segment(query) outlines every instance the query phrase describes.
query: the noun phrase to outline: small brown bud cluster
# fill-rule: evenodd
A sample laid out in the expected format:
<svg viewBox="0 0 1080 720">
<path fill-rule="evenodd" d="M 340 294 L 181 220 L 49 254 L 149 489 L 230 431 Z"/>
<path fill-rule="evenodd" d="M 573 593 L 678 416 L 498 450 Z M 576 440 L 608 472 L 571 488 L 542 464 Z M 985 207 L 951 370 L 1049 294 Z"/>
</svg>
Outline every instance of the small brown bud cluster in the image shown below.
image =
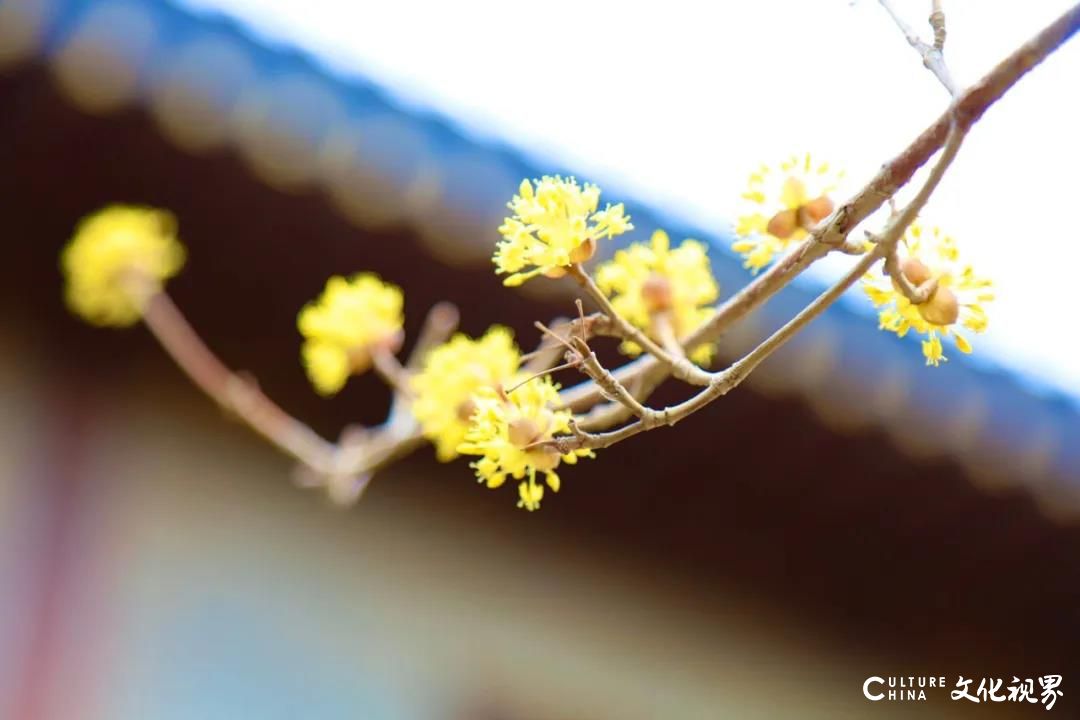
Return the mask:
<svg viewBox="0 0 1080 720">
<path fill-rule="evenodd" d="M 786 239 L 790 237 L 800 228 L 806 231 L 811 231 L 819 223 L 831 214 L 834 208 L 834 203 L 828 196 L 822 195 L 805 203 L 797 208 L 783 210 L 775 214 L 769 221 L 766 228 L 768 233 L 780 239 Z M 805 195 L 805 188 L 801 180 L 790 176 L 786 181 L 787 190 L 793 194 Z"/>
<path fill-rule="evenodd" d="M 919 313 L 926 321 L 937 325 L 946 326 L 954 324 L 959 319 L 959 303 L 957 297 L 949 288 L 938 286 L 926 301 L 916 306 Z M 901 271 L 905 278 L 913 285 L 917 287 L 928 281 L 932 278 L 932 272 L 923 262 L 913 257 L 907 257 L 900 264 Z"/>
</svg>

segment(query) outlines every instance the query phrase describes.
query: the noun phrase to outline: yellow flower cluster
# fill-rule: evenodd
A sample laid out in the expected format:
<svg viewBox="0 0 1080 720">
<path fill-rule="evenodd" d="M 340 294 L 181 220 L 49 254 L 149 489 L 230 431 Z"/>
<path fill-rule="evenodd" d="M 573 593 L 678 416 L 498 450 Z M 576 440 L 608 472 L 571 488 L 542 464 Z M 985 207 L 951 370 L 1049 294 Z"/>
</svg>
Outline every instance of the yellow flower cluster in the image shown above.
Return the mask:
<svg viewBox="0 0 1080 720">
<path fill-rule="evenodd" d="M 161 288 L 162 282 L 178 273 L 185 261 L 185 249 L 176 237 L 176 223 L 174 217 L 166 211 L 146 207 L 115 205 L 105 208 L 83 219 L 61 256 L 61 267 L 66 279 L 66 301 L 72 311 L 90 323 L 105 326 L 129 326 L 141 317 L 146 300 Z"/>
<path fill-rule="evenodd" d="M 513 381 L 517 375 L 521 359 L 510 330 L 500 326 L 493 326 L 478 340 L 459 333 L 448 342 L 434 349 L 427 355 L 422 370 L 411 380 L 415 398 L 412 408 L 425 436 L 435 444 L 438 459 L 445 462 L 457 458 L 459 445 L 464 441 L 470 419 L 476 410 L 473 394 L 482 388 L 494 388 Z"/>
<path fill-rule="evenodd" d="M 560 479 L 555 471 L 561 462 L 576 463 L 579 457 L 593 457 L 592 450 L 579 450 L 562 455 L 557 450 L 540 444 L 569 431 L 570 411 L 552 409 L 559 404 L 558 388 L 548 376 L 524 384 L 508 393 L 501 387 L 480 387 L 472 397 L 476 407 L 463 443 L 458 448 L 459 453 L 482 456 L 472 464 L 479 480 L 491 488 L 501 487 L 508 476 L 520 481 L 518 507 L 532 511 L 538 509 L 544 494 L 544 485 L 537 481 L 537 472 L 543 473 L 547 487 L 556 493 L 560 487 Z"/>
<path fill-rule="evenodd" d="M 911 330 L 925 336 L 921 346 L 927 365 L 936 366 L 945 359 L 941 338 L 951 336 L 960 352 L 971 353 L 971 343 L 958 332 L 958 325 L 977 334 L 986 330 L 988 319 L 982 303 L 994 300 L 991 281 L 977 276 L 970 265 L 961 263 L 955 240 L 934 227 L 928 233 L 916 222 L 908 230 L 904 238 L 904 251 L 899 268 L 911 285 L 918 286 L 932 280 L 936 281 L 936 289 L 924 303 L 914 304 L 899 289 L 893 279 L 883 274 L 868 274 L 863 280 L 863 289 L 879 311 L 879 327 L 903 337 Z"/>
<path fill-rule="evenodd" d="M 675 338 L 680 340 L 694 331 L 715 312 L 710 305 L 718 298 L 718 287 L 712 273 L 705 245 L 689 238 L 672 251 L 667 233 L 658 229 L 652 236 L 650 244 L 634 243 L 627 249 L 617 251 L 613 259 L 596 270 L 596 281 L 601 290 L 611 298 L 613 307 L 619 314 L 650 335 L 653 340 L 662 341 L 660 323 L 667 323 Z M 698 363 L 707 363 L 711 358 L 714 346 L 708 344 L 697 347 L 691 358 Z M 622 351 L 636 356 L 642 350 L 634 343 L 627 341 L 622 344 Z"/>
<path fill-rule="evenodd" d="M 373 273 L 361 273 L 348 279 L 338 276 L 331 277 L 318 299 L 305 306 L 298 315 L 298 329 L 305 339 L 302 349 L 302 356 L 309 379 L 320 394 L 331 395 L 339 391 L 351 374 L 362 373 L 371 366 L 371 352 L 380 350 L 395 352 L 402 342 L 403 298 L 400 288 L 385 282 Z"/>
<path fill-rule="evenodd" d="M 544 176 L 538 181 L 523 180 L 516 195 L 508 205 L 514 215 L 505 219 L 499 230 L 502 236 L 493 258 L 498 274 L 511 273 L 503 282 L 508 286 L 516 286 L 541 273 L 554 278 L 563 275 L 567 266 L 588 260 L 595 251 L 596 243 L 602 239 L 619 235 L 633 228 L 621 203 L 598 211 L 600 189 L 591 183 L 580 187 L 574 178 Z"/>
<path fill-rule="evenodd" d="M 744 266 L 756 273 L 771 263 L 775 256 L 806 237 L 810 230 L 833 212 L 834 203 L 830 195 L 836 191 L 844 173 L 833 171 L 827 162 L 816 163 L 808 152 L 802 156 L 794 155 L 780 164 L 778 172 L 765 164 L 750 175 L 747 190 L 741 195 L 747 206 L 746 211 L 738 217 L 735 232 L 740 238 L 733 243 L 733 250 L 744 257 Z"/>
</svg>

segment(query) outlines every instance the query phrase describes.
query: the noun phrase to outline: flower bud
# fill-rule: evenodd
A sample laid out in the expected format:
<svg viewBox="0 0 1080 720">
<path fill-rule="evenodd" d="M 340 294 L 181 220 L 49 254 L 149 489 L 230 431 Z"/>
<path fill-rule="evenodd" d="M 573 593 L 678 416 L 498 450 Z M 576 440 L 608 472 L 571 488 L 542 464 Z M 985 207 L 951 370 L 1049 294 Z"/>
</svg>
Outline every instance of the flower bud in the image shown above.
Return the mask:
<svg viewBox="0 0 1080 720">
<path fill-rule="evenodd" d="M 547 471 L 554 470 L 560 463 L 561 457 L 559 453 L 554 447 L 542 446 L 530 450 L 528 454 L 530 459 L 538 471 Z"/>
<path fill-rule="evenodd" d="M 803 229 L 810 230 L 817 226 L 820 222 L 831 214 L 834 208 L 834 202 L 827 196 L 823 195 L 806 203 L 798 209 L 798 220 L 799 224 Z"/>
<path fill-rule="evenodd" d="M 766 229 L 769 234 L 780 239 L 786 239 L 790 237 L 798 227 L 798 219 L 796 210 L 789 209 L 779 212 L 770 219 L 767 225 Z"/>
<path fill-rule="evenodd" d="M 954 324 L 959 318 L 959 304 L 956 296 L 949 288 L 939 286 L 929 300 L 916 306 L 920 314 L 926 321 L 937 325 L 946 326 Z"/>
<path fill-rule="evenodd" d="M 664 276 L 653 271 L 642 284 L 641 295 L 647 309 L 651 313 L 655 313 L 670 310 L 673 303 L 673 290 L 671 282 Z"/>
<path fill-rule="evenodd" d="M 541 433 L 540 429 L 534 420 L 526 417 L 518 417 L 508 423 L 508 440 L 515 446 L 519 448 L 524 448 L 533 443 Z"/>
<path fill-rule="evenodd" d="M 913 285 L 917 287 L 930 279 L 932 274 L 929 268 L 921 261 L 914 257 L 906 257 L 900 264 L 901 271 L 905 278 Z"/>
<path fill-rule="evenodd" d="M 476 404 L 471 397 L 457 405 L 456 414 L 457 418 L 463 422 L 469 422 L 477 409 Z"/>
<path fill-rule="evenodd" d="M 596 249 L 596 242 L 591 238 L 587 238 L 583 243 L 572 250 L 569 255 L 571 262 L 576 263 L 582 263 L 586 262 L 592 258 Z"/>
</svg>

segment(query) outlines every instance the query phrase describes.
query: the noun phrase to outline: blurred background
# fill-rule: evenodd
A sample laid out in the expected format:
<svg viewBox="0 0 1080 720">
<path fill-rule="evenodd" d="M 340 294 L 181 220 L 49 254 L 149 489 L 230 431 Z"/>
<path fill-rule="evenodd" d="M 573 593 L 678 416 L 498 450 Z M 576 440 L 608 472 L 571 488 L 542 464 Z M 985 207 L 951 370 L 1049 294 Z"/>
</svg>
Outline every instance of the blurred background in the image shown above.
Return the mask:
<svg viewBox="0 0 1080 720">
<path fill-rule="evenodd" d="M 145 332 L 85 328 L 64 309 L 56 255 L 80 217 L 109 202 L 147 203 L 175 211 L 190 260 L 169 291 L 228 364 L 255 374 L 266 393 L 330 438 L 349 422 L 379 423 L 390 396 L 373 378 L 357 378 L 334 400 L 316 398 L 302 375 L 294 315 L 331 274 L 371 269 L 405 288 L 407 328 L 413 335 L 429 305 L 447 298 L 462 307 L 464 330 L 477 335 L 495 320 L 514 327 L 526 348 L 536 339 L 530 323 L 568 312 L 572 295 L 556 282 L 504 290 L 488 259 L 505 206 L 521 178 L 563 171 L 598 181 L 611 201 L 626 200 L 641 238 L 657 227 L 706 240 L 725 297 L 747 281 L 726 231 L 748 170 L 806 148 L 844 164 L 855 188 L 942 111 L 947 98 L 875 3 L 743 3 L 708 14 L 691 2 L 655 8 L 395 3 L 119 0 L 0 0 L 0 10 L 0 564 L 0 718 L 353 718 L 517 720 L 743 717 L 1000 717 L 1044 712 L 1041 705 L 953 703 L 940 691 L 923 703 L 868 703 L 861 690 L 867 676 L 997 677 L 1065 675 L 1056 714 L 1071 717 L 1079 630 L 1080 415 L 1076 331 L 1052 306 L 1066 296 L 1079 247 L 1063 216 L 1074 208 L 1079 108 L 1065 97 L 1080 68 L 1079 43 L 1064 48 L 986 115 L 929 208 L 1000 285 L 989 337 L 937 370 L 925 368 L 917 345 L 882 333 L 862 297 L 835 306 L 737 391 L 672 431 L 649 433 L 564 473 L 563 490 L 533 515 L 514 510 L 512 493 L 483 491 L 463 463 L 439 466 L 428 448 L 379 475 L 359 506 L 343 512 L 290 484 L 291 465 L 196 392 Z M 969 83 L 1068 5 L 948 3 L 950 60 L 961 84 Z M 807 302 L 837 268 L 828 266 L 797 283 L 722 341 L 721 359 L 733 359 Z M 855 89 L 837 113 L 816 111 L 833 77 Z M 925 3 L 896 3 L 923 31 Z"/>
</svg>

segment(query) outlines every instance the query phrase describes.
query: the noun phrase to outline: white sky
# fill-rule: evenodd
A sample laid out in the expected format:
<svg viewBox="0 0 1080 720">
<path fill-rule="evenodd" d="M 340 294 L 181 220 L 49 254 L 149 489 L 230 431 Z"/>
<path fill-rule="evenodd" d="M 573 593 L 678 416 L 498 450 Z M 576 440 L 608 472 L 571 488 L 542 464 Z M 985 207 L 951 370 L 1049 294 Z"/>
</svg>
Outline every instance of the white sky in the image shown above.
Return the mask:
<svg viewBox="0 0 1080 720">
<path fill-rule="evenodd" d="M 181 0 L 188 5 L 224 11 L 269 37 L 312 51 L 336 71 L 367 76 L 411 102 L 436 109 L 478 134 L 500 138 L 598 182 L 611 200 L 622 190 L 706 227 L 720 227 L 734 215 L 750 168 L 806 149 L 845 168 L 851 181 L 861 183 L 943 110 L 948 97 L 874 0 L 760 0 L 728 3 L 541 0 L 532 2 L 304 0 Z M 991 331 L 976 340 L 976 351 L 1051 382 L 1080 398 L 1080 328 L 1065 313 L 1078 303 L 1068 291 L 1080 282 L 1080 94 L 1080 38 L 1074 38 L 992 109 L 972 133 L 923 216 L 957 237 L 965 254 L 998 283 L 998 300 L 990 306 Z M 947 59 L 958 83 L 966 86 L 1070 5 L 1070 0 L 999 1 L 945 0 L 948 23 Z M 912 26 L 928 37 L 929 0 L 893 0 Z"/>
</svg>

